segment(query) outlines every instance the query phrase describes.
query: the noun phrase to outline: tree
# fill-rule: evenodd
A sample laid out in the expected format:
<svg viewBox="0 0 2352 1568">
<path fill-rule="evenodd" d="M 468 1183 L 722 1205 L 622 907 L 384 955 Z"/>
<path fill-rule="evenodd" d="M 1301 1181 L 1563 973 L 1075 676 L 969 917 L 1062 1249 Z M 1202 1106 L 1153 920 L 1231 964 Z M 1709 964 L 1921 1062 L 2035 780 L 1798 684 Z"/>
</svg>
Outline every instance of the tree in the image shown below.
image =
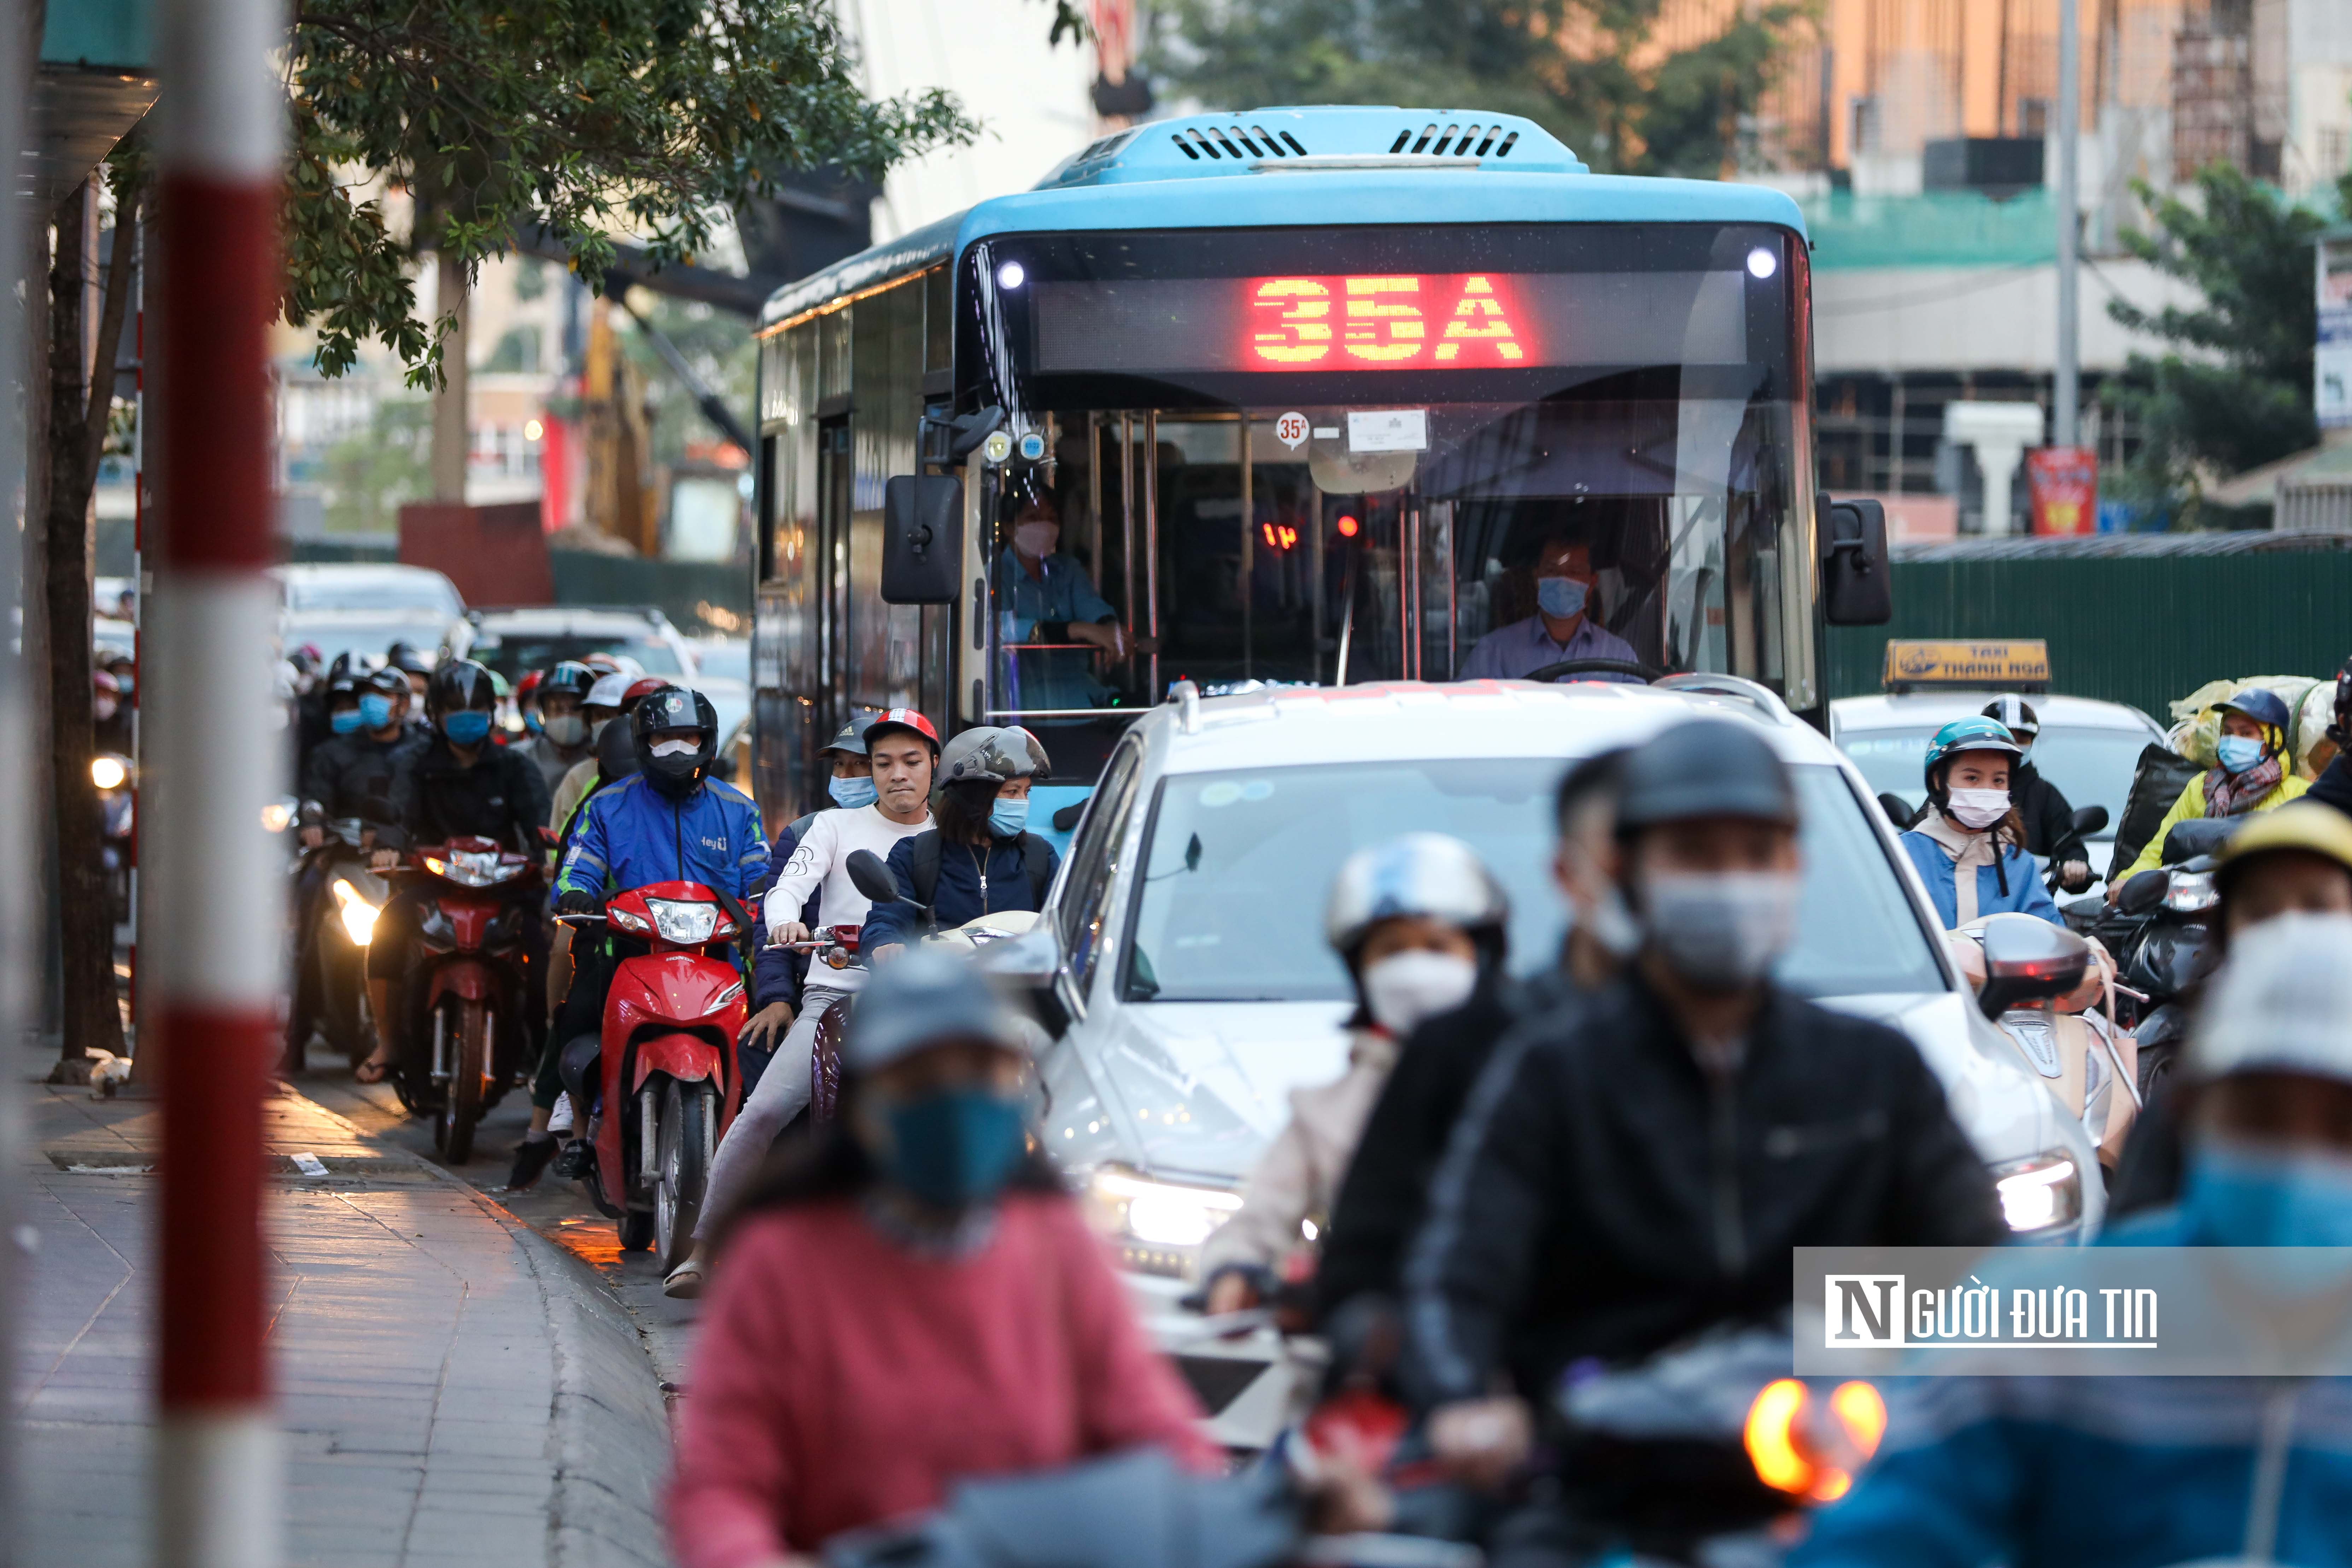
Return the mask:
<svg viewBox="0 0 2352 1568">
<path fill-rule="evenodd" d="M 2234 474 L 2308 447 L 2317 439 L 2311 403 L 2315 323 L 2311 247 L 2324 219 L 2218 162 L 2197 175 L 2194 197 L 2160 195 L 2143 183 L 2134 188 L 2154 220 L 2154 232 L 2126 230 L 2121 238 L 2129 251 L 2165 275 L 2193 285 L 2202 299 L 2196 306 L 2147 311 L 2117 298 L 2106 309 L 2116 322 L 2175 346 L 2158 358 L 2134 353 L 2122 376 L 2104 389 L 2105 402 L 2134 416 L 2143 439 L 2137 458 L 2116 478 L 2116 491 L 2146 503 L 2179 505 L 2180 521 L 2196 527 L 2212 510 L 2200 499 L 2204 478 Z"/>
<path fill-rule="evenodd" d="M 1735 160 L 1741 121 L 1753 113 L 1779 63 L 1781 38 L 1804 9 L 1793 2 L 1742 8 L 1716 39 L 1667 53 L 1654 46 L 1665 0 L 1465 0 L 1441 5 L 1420 0 L 1165 0 L 1169 31 L 1151 55 L 1154 72 L 1213 103 L 1240 109 L 1279 103 L 1388 102 L 1486 110 L 1525 115 L 1556 133 L 1596 170 L 1717 176 Z"/>
</svg>

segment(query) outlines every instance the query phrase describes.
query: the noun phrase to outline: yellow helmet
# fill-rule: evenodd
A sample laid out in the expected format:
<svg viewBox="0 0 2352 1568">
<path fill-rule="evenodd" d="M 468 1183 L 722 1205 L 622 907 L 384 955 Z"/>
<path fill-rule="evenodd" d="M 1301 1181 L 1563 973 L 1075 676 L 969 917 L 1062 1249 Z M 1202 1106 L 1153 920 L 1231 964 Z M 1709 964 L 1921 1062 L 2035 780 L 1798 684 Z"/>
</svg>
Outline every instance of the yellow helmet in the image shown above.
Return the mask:
<svg viewBox="0 0 2352 1568">
<path fill-rule="evenodd" d="M 2227 881 L 2231 868 L 2264 853 L 2293 850 L 2315 855 L 2336 862 L 2352 873 L 2352 819 L 2330 805 L 2310 801 L 2297 801 L 2253 817 L 2230 837 L 2220 857 L 2221 880 Z"/>
</svg>

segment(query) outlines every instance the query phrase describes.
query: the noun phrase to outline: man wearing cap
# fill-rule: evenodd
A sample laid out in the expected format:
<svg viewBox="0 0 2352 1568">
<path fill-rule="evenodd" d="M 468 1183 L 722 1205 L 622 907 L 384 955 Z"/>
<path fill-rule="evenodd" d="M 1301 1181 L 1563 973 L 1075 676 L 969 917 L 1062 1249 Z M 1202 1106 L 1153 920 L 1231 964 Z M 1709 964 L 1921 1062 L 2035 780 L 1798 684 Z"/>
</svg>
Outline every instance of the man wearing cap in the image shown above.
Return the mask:
<svg viewBox="0 0 2352 1568">
<path fill-rule="evenodd" d="M 1797 801 L 1789 772 L 1756 725 L 1728 718 L 1679 722 L 1628 754 L 1620 775 L 1612 872 L 1641 936 L 1626 971 L 1581 1003 L 1528 1021 L 1505 1037 L 1473 1091 L 1432 1188 L 1425 1223 L 1407 1260 L 1408 1380 L 1441 1464 L 1473 1485 L 1500 1484 L 1529 1453 L 1535 1417 L 1573 1363 L 1636 1361 L 1717 1324 L 1768 1321 L 1790 1306 L 1792 1247 L 1806 1245 L 1982 1245 L 2004 1235 L 1989 1173 L 1948 1111 L 1941 1087 L 1907 1038 L 1885 1026 L 1824 1009 L 1772 984 L 1770 970 L 1793 939 L 1801 887 Z M 1559 1516 L 1538 1511 L 1526 1521 L 1535 1542 L 1549 1540 Z"/>
<path fill-rule="evenodd" d="M 886 858 L 898 843 L 929 828 L 929 800 L 939 743 L 934 727 L 918 710 L 895 707 L 880 713 L 857 734 L 837 736 L 831 749 L 838 759 L 852 743 L 869 769 L 866 780 L 835 775 L 834 785 L 866 781 L 868 790 L 835 788 L 835 799 L 872 797 L 854 805 L 845 803 L 812 816 L 766 896 L 765 920 L 772 945 L 806 940 L 811 932 L 803 913 L 814 898 L 828 924 L 862 924 L 870 903 L 848 878 L 847 858 L 861 848 Z M 820 1022 L 833 1003 L 855 994 L 867 975 L 865 969 L 811 965 L 794 1005 L 788 968 L 774 962 L 773 947 L 758 966 L 760 1009 L 746 1026 L 743 1040 L 757 1048 L 782 1031 L 782 1043 L 721 1141 L 713 1162 L 694 1251 L 666 1279 L 665 1290 L 672 1296 L 698 1296 L 706 1275 L 702 1241 L 711 1216 L 725 1215 L 760 1166 L 777 1134 L 810 1103 L 814 1046 Z"/>
<path fill-rule="evenodd" d="M 1790 1568 L 1971 1568 L 1991 1563 L 2107 1568 L 2190 1563 L 2352 1564 L 2352 1380 L 2342 1377 L 1993 1376 L 1898 1379 L 1877 1461 L 1845 1499 L 1819 1515 Z M 2263 922 L 2231 946 L 2190 1045 L 2181 1099 L 2187 1163 L 2179 1205 L 2109 1226 L 2101 1245 L 2143 1247 L 2352 1248 L 2352 916 L 2296 913 Z M 2295 1335 L 2312 1343 L 2343 1342 L 2346 1253 L 2233 1258 L 2228 1318 L 2250 1325 L 2265 1297 L 2302 1318 Z M 2166 1296 L 2163 1327 L 2199 1321 L 2198 1306 Z"/>
</svg>

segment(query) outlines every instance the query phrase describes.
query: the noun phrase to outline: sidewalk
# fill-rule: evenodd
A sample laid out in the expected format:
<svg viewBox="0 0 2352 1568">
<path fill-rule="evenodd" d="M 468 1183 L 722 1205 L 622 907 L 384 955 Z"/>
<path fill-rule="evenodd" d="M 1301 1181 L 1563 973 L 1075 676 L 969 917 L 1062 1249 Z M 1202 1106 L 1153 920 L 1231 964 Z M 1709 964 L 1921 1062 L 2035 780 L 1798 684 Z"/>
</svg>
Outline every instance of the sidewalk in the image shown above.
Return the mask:
<svg viewBox="0 0 2352 1568">
<path fill-rule="evenodd" d="M 331 1568 L 664 1564 L 655 1502 L 669 1451 L 662 1394 L 638 1335 L 591 1269 L 467 1187 L 289 1089 L 269 1106 L 270 1151 L 283 1173 L 275 1190 L 272 1349 L 288 1462 L 286 1563 Z M 28 1262 L 16 1374 L 23 1512 L 16 1524 L 19 1561 L 40 1567 L 131 1568 L 152 1562 L 145 1511 L 150 1375 L 156 1102 L 22 1083 L 27 1126 L 22 1200 L 39 1247 Z M 302 1175 L 298 1152 L 325 1165 L 324 1176 Z"/>
</svg>

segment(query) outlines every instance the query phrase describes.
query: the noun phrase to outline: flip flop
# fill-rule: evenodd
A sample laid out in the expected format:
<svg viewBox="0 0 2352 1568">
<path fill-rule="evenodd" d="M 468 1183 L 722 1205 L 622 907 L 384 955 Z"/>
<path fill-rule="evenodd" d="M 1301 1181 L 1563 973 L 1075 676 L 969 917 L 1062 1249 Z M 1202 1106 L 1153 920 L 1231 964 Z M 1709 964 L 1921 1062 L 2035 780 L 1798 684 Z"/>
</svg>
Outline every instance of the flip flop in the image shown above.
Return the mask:
<svg viewBox="0 0 2352 1568">
<path fill-rule="evenodd" d="M 394 1066 L 393 1062 L 367 1060 L 361 1063 L 354 1068 L 354 1075 L 357 1081 L 362 1084 L 371 1085 L 383 1083 L 391 1074 Z"/>
<path fill-rule="evenodd" d="M 700 1260 L 690 1258 L 677 1267 L 666 1278 L 663 1286 L 665 1295 L 675 1299 L 694 1300 L 701 1294 L 705 1282 L 705 1268 Z"/>
</svg>

